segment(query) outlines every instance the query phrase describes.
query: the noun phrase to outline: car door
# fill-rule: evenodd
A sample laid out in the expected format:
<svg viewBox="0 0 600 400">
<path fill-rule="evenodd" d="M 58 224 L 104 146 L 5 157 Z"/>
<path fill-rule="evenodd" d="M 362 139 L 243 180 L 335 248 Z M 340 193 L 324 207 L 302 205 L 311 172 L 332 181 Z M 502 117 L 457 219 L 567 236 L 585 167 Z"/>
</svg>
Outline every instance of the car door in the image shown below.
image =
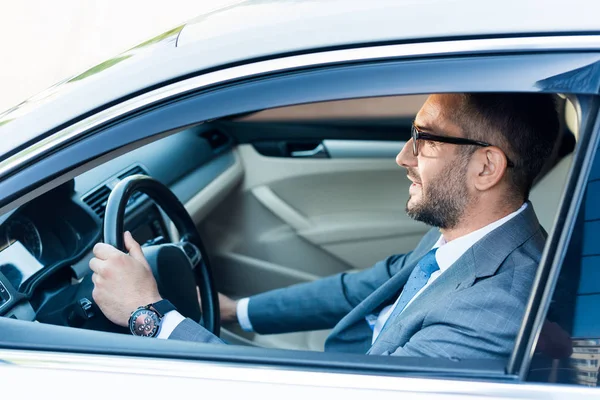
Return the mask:
<svg viewBox="0 0 600 400">
<path fill-rule="evenodd" d="M 389 393 L 422 396 L 489 398 L 490 393 L 512 397 L 549 394 L 548 389 L 533 385 L 513 384 L 518 378 L 512 368 L 506 375 L 506 363 L 501 360 L 457 360 L 392 357 L 374 357 L 352 354 L 328 354 L 232 346 L 215 346 L 174 341 L 145 342 L 129 336 L 108 334 L 3 318 L 0 322 L 0 359 L 11 364 L 1 367 L 11 371 L 1 375 L 15 381 L 27 374 L 36 379 L 41 371 L 52 371 L 47 376 L 66 382 L 77 371 L 78 398 L 93 378 L 108 378 L 102 382 L 122 382 L 127 376 L 128 390 L 171 377 L 193 392 L 193 387 L 210 387 L 221 393 L 232 394 L 249 391 L 248 381 L 260 389 L 270 388 L 270 397 L 289 396 L 303 389 L 302 394 L 311 395 L 327 389 L 332 395 Z M 490 50 L 491 54 L 469 57 L 443 57 L 399 59 L 393 57 L 388 60 L 308 72 L 296 71 L 293 78 L 277 76 L 199 92 L 146 108 L 147 103 L 99 128 L 93 124 L 65 140 L 59 134 L 45 143 L 50 151 L 39 153 L 0 179 L 0 204 L 5 210 L 20 204 L 109 159 L 148 142 L 195 124 L 225 116 L 311 101 L 421 93 L 430 91 L 541 90 L 596 94 L 598 76 L 589 70 L 599 59 L 596 53 L 509 54 L 500 56 Z M 562 248 L 557 238 L 574 218 L 561 214 L 560 223 L 551 237 L 546 257 L 559 255 Z M 589 162 L 589 142 L 597 136 L 587 135 L 580 145 L 580 157 L 573 170 L 578 173 L 584 163 Z M 116 395 L 118 385 L 105 384 L 97 389 L 108 395 Z M 535 334 L 524 328 L 522 338 L 527 342 L 535 339 Z M 552 394 L 570 394 L 568 388 L 552 389 Z M 232 155 L 240 161 L 241 143 Z M 564 205 L 570 208 L 571 197 L 565 195 Z M 580 81 L 571 77 L 581 74 L 587 78 Z M 30 392 L 34 394 L 41 388 L 36 385 Z M 517 369 L 524 365 L 523 360 L 516 362 Z M 533 304 L 531 311 L 536 313 L 538 306 Z M 190 213 L 196 211 L 187 203 Z M 569 182 L 578 180 L 576 175 Z"/>
</svg>

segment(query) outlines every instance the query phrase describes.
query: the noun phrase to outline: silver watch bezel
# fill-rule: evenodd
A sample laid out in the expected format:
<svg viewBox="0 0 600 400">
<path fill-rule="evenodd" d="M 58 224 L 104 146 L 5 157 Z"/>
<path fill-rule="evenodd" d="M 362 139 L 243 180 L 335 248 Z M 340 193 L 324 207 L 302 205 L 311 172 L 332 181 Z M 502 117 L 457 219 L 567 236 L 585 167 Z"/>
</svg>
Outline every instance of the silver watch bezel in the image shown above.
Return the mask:
<svg viewBox="0 0 600 400">
<path fill-rule="evenodd" d="M 132 335 L 140 337 L 156 337 L 158 334 L 162 320 L 162 318 L 157 311 L 152 309 L 149 305 L 140 307 L 134 311 L 132 313 L 129 319 L 128 324 L 129 329 Z M 136 327 L 137 320 L 140 316 L 145 314 L 153 322 L 152 326 L 149 330 L 145 328 L 141 331 L 147 334 L 142 334 L 139 329 L 141 327 L 145 327 L 149 326 L 150 321 L 146 322 L 142 325 L 138 327 Z"/>
</svg>

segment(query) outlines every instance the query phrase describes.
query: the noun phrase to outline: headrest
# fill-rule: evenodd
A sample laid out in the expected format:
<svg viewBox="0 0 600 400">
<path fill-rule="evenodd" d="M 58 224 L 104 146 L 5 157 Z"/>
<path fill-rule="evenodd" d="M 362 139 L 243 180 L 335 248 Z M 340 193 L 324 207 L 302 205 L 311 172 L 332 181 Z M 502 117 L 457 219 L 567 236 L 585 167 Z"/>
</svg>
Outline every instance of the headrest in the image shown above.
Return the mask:
<svg viewBox="0 0 600 400">
<path fill-rule="evenodd" d="M 577 112 L 575 107 L 571 101 L 567 99 L 565 102 L 565 121 L 568 128 L 573 134 L 576 140 L 578 140 L 579 128 L 579 124 Z"/>
</svg>

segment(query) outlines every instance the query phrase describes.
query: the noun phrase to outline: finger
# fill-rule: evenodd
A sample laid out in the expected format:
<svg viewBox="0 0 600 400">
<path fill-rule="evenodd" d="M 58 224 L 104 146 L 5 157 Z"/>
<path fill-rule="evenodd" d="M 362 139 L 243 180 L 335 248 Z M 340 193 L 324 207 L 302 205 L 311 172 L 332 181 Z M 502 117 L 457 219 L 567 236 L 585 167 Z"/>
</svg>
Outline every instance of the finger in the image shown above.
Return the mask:
<svg viewBox="0 0 600 400">
<path fill-rule="evenodd" d="M 94 246 L 93 250 L 93 254 L 98 258 L 101 260 L 105 260 L 109 258 L 111 256 L 119 254 L 122 254 L 122 252 L 118 250 L 114 247 L 110 245 L 103 243 L 98 243 Z"/>
<path fill-rule="evenodd" d="M 89 262 L 89 266 L 91 270 L 97 274 L 101 272 L 104 266 L 104 262 L 101 260 L 97 258 L 92 258 Z"/>
<path fill-rule="evenodd" d="M 128 230 L 124 235 L 124 240 L 125 246 L 128 251 L 130 256 L 137 260 L 146 266 L 148 266 L 148 263 L 138 242 L 134 239 Z"/>
<path fill-rule="evenodd" d="M 94 284 L 94 286 L 96 286 L 101 282 L 102 278 L 101 276 L 96 273 L 93 273 L 91 279 Z"/>
</svg>

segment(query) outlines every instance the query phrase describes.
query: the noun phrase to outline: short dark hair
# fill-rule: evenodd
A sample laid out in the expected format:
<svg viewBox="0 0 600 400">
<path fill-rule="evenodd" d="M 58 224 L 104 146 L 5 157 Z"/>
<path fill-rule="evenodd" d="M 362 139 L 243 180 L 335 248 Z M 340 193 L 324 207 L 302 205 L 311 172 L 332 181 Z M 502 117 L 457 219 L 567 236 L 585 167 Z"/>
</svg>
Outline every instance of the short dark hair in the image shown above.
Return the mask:
<svg viewBox="0 0 600 400">
<path fill-rule="evenodd" d="M 461 108 L 457 116 L 460 120 L 460 124 L 464 127 L 466 136 L 472 139 L 488 142 L 502 149 L 515 166 L 507 170 L 510 179 L 517 192 L 513 193 L 526 201 L 534 181 L 552 152 L 559 135 L 559 118 L 553 95 L 549 94 L 513 93 L 465 93 L 460 95 L 462 99 Z"/>
</svg>

